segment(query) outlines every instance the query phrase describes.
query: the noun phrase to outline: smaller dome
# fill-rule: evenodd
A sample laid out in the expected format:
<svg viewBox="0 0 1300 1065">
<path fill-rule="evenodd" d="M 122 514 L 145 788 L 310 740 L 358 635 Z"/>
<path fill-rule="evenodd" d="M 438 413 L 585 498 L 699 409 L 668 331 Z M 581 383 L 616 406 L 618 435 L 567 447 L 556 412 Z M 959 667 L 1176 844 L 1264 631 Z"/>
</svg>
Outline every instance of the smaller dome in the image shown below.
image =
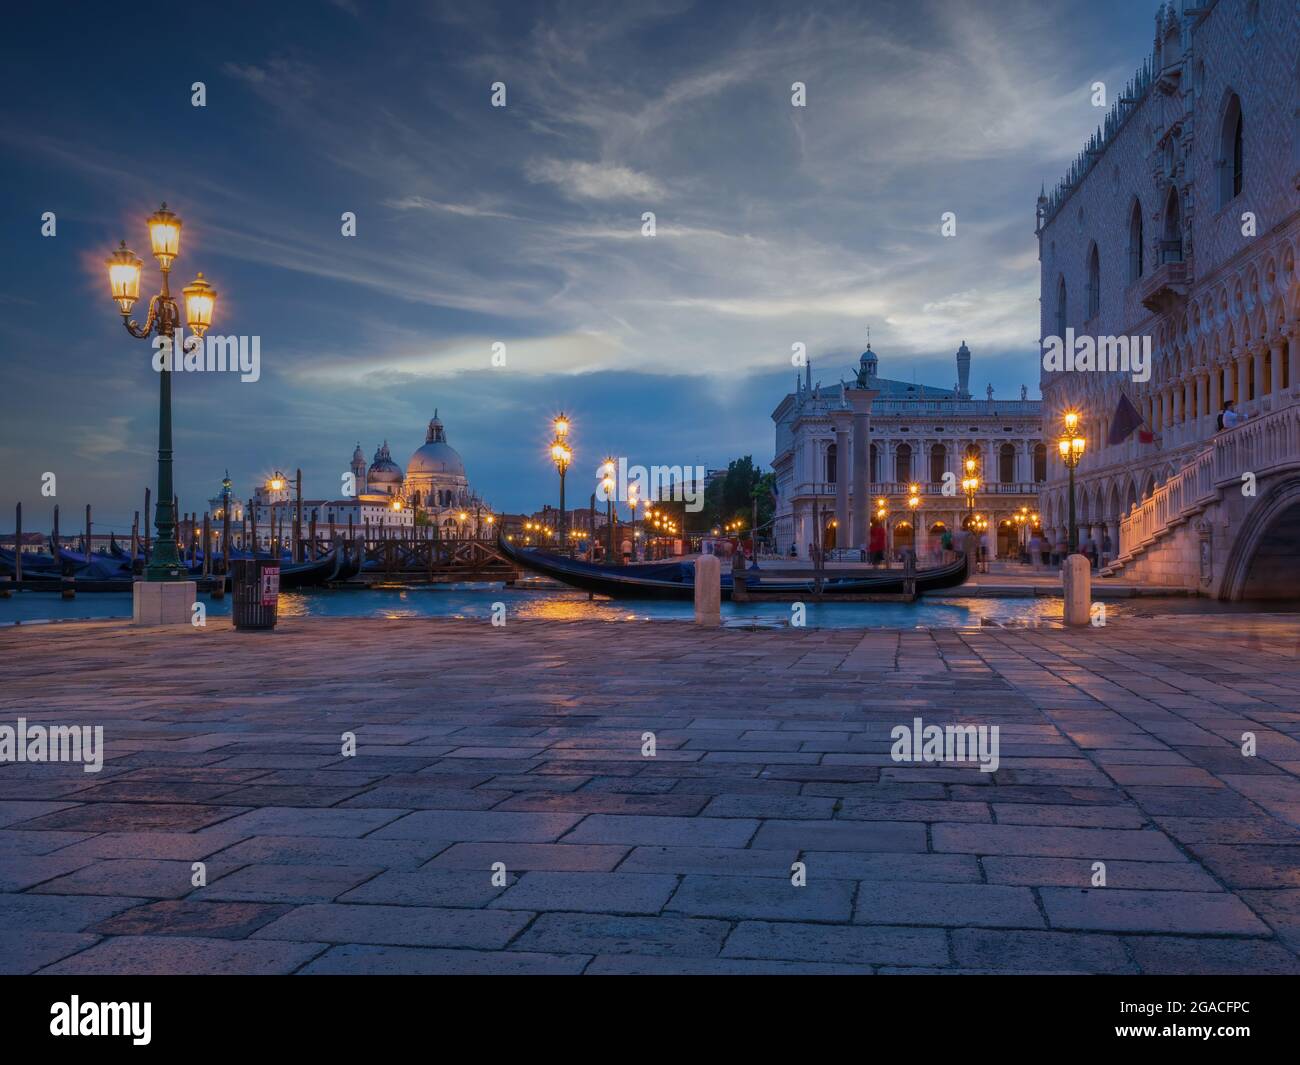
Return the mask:
<svg viewBox="0 0 1300 1065">
<path fill-rule="evenodd" d="M 365 462 L 364 454 L 358 441 L 352 457 L 352 464 L 364 464 Z"/>
<path fill-rule="evenodd" d="M 377 450 L 373 461 L 367 472 L 367 483 L 372 484 L 400 484 L 403 478 L 402 471 L 392 459 L 386 440 L 383 445 Z"/>
</svg>

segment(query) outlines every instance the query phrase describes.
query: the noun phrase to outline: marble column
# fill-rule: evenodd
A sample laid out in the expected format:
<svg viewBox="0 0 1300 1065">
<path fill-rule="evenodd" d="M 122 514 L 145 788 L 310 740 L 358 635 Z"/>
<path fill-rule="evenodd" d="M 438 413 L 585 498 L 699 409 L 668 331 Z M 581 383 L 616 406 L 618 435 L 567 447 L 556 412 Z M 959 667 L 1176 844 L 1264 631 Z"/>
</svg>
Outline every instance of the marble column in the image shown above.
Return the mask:
<svg viewBox="0 0 1300 1065">
<path fill-rule="evenodd" d="M 845 396 L 852 410 L 853 491 L 852 506 L 851 539 L 846 539 L 846 546 L 865 548 L 869 542 L 870 518 L 872 502 L 868 489 L 869 479 L 870 413 L 873 399 L 880 394 L 878 390 L 854 388 L 845 390 Z"/>
<path fill-rule="evenodd" d="M 829 412 L 835 434 L 836 462 L 836 549 L 842 549 L 852 546 L 849 540 L 851 529 L 849 502 L 850 436 L 853 411 L 846 407 Z M 856 469 L 856 461 L 852 468 Z"/>
<path fill-rule="evenodd" d="M 1289 359 L 1288 366 L 1289 387 L 1293 393 L 1300 394 L 1300 330 L 1293 325 L 1287 335 L 1287 342 Z"/>
<path fill-rule="evenodd" d="M 1210 380 L 1210 386 L 1209 409 L 1207 413 L 1214 417 L 1217 423 L 1217 416 L 1222 407 L 1223 399 L 1223 379 L 1224 373 L 1222 365 L 1216 364 L 1211 371 Z"/>
<path fill-rule="evenodd" d="M 1254 377 L 1254 389 L 1253 396 L 1254 406 L 1257 411 L 1263 411 L 1263 398 L 1267 390 L 1265 359 L 1266 345 L 1262 343 L 1256 343 L 1252 350 Z"/>
<path fill-rule="evenodd" d="M 1271 361 L 1271 392 L 1274 398 L 1273 403 L 1275 410 L 1280 404 L 1280 400 L 1283 388 L 1283 364 L 1285 353 L 1283 337 L 1278 336 L 1269 341 Z"/>
<path fill-rule="evenodd" d="M 1243 414 L 1249 395 L 1249 354 L 1238 352 L 1235 359 L 1236 367 L 1236 390 L 1234 394 L 1238 412 Z"/>
</svg>

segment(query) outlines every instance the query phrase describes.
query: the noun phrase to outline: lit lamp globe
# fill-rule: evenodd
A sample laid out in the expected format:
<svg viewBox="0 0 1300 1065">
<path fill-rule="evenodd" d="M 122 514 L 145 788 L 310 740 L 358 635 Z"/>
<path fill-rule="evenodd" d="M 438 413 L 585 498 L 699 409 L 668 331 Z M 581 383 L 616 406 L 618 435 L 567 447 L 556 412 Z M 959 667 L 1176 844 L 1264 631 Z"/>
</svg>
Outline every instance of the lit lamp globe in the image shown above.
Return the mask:
<svg viewBox="0 0 1300 1065">
<path fill-rule="evenodd" d="M 172 263 L 178 254 L 182 223 L 179 217 L 167 209 L 164 201 L 159 210 L 148 217 L 147 224 L 149 229 L 153 253 L 163 271 L 169 271 Z"/>
<path fill-rule="evenodd" d="M 142 261 L 126 247 L 125 241 L 121 241 L 119 248 L 105 260 L 109 275 L 111 294 L 124 318 L 128 316 L 139 295 L 140 280 Z"/>
<path fill-rule="evenodd" d="M 183 289 L 188 329 L 196 336 L 202 337 L 212 324 L 216 298 L 215 291 L 200 272 L 194 282 Z"/>
</svg>

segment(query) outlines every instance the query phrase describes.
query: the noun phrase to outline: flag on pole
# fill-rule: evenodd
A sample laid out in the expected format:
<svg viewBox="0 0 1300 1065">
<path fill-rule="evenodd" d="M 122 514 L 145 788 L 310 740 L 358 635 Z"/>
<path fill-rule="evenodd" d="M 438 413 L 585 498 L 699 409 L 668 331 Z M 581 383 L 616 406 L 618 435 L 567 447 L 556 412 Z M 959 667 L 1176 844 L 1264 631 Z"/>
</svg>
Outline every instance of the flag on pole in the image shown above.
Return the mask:
<svg viewBox="0 0 1300 1065">
<path fill-rule="evenodd" d="M 1112 418 L 1107 440 L 1109 446 L 1118 446 L 1145 422 L 1142 415 L 1123 390 Z M 1138 438 L 1146 444 L 1152 441 L 1154 435 L 1149 432 L 1141 432 Z"/>
</svg>

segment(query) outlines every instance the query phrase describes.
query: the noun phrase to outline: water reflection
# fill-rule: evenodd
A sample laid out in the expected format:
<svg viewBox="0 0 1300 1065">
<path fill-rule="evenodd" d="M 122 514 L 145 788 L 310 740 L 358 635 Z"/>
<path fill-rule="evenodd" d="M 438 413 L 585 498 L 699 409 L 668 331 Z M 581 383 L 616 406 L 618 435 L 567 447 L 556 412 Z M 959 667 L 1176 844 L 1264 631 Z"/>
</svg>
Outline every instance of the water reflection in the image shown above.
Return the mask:
<svg viewBox="0 0 1300 1065">
<path fill-rule="evenodd" d="M 286 619 L 309 617 L 364 617 L 390 619 L 441 617 L 489 621 L 495 603 L 504 603 L 507 619 L 560 622 L 575 621 L 635 622 L 691 619 L 691 602 L 631 602 L 589 598 L 585 592 L 551 589 L 508 589 L 501 585 L 445 585 L 366 589 L 291 591 L 280 595 L 280 616 Z M 987 623 L 1011 625 L 1060 624 L 1063 603 L 1059 597 L 994 598 L 954 597 L 941 599 L 926 598 L 914 603 L 806 603 L 806 624 L 811 627 L 963 628 Z M 130 617 L 131 596 L 85 594 L 67 602 L 55 594 L 23 592 L 0 602 L 0 621 Z M 1106 600 L 1108 618 L 1181 613 L 1257 613 L 1269 610 L 1269 604 L 1228 603 L 1192 598 Z M 783 625 L 790 622 L 792 604 L 722 604 L 725 621 Z M 203 599 L 210 617 L 228 616 L 231 602 L 228 598 L 217 601 Z"/>
</svg>

